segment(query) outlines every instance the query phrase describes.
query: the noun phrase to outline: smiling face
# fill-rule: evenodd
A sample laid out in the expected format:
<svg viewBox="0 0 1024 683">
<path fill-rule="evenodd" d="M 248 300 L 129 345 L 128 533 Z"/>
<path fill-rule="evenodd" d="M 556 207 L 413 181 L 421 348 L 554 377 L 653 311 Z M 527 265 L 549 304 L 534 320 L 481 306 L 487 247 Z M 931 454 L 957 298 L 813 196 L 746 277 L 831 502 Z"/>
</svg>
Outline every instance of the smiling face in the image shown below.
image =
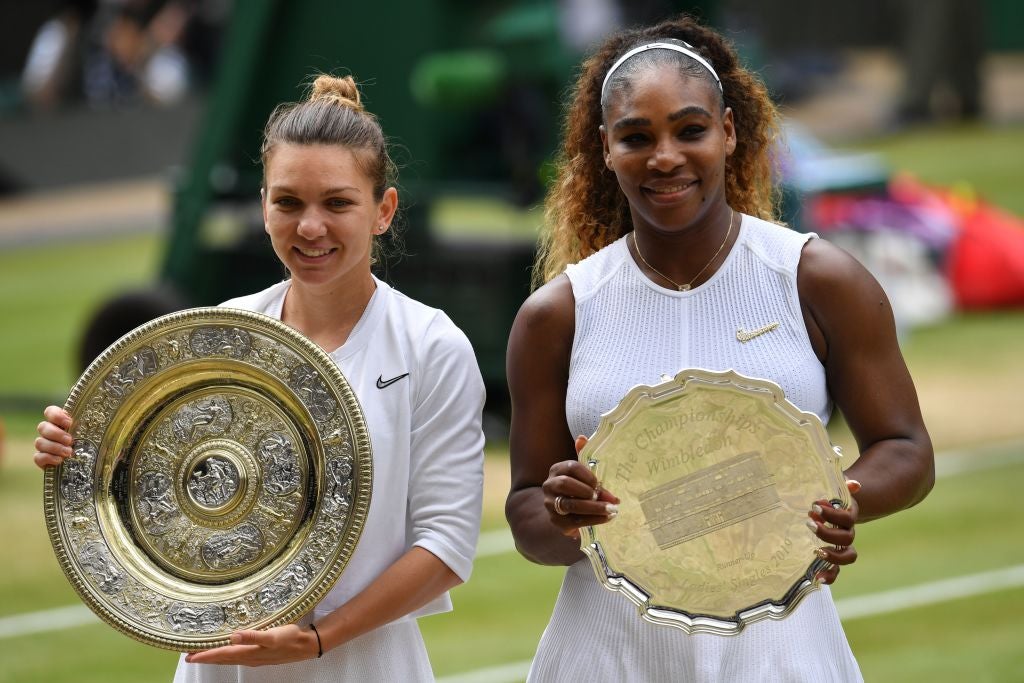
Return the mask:
<svg viewBox="0 0 1024 683">
<path fill-rule="evenodd" d="M 397 207 L 397 191 L 389 187 L 380 202 L 374 197 L 372 179 L 363 171 L 358 152 L 338 145 L 280 143 L 274 146 L 265 163 L 265 186 L 262 203 L 265 227 L 277 256 L 291 273 L 293 284 L 326 293 L 363 284 L 370 278 L 370 257 L 373 237 L 384 232 L 390 224 Z"/>
<path fill-rule="evenodd" d="M 666 232 L 675 232 L 714 218 L 725 205 L 724 175 L 726 158 L 735 150 L 736 141 L 731 109 L 722 110 L 716 86 L 703 79 L 683 75 L 674 65 L 667 63 L 649 67 L 636 73 L 628 87 L 612 94 L 604 113 L 604 124 L 601 129 L 606 165 L 614 172 L 629 203 L 634 227 Z"/>
</svg>

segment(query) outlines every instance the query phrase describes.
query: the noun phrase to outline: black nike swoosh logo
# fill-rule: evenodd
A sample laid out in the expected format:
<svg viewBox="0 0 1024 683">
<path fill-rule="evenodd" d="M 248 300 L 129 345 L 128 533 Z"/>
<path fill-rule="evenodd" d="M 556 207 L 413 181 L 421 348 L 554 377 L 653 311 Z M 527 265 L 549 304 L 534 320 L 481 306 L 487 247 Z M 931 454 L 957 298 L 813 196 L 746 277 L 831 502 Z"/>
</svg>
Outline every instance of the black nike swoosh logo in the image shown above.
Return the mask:
<svg viewBox="0 0 1024 683">
<path fill-rule="evenodd" d="M 376 381 L 376 385 L 378 389 L 383 389 L 408 376 L 410 373 L 405 373 L 384 381 L 381 374 Z"/>
</svg>

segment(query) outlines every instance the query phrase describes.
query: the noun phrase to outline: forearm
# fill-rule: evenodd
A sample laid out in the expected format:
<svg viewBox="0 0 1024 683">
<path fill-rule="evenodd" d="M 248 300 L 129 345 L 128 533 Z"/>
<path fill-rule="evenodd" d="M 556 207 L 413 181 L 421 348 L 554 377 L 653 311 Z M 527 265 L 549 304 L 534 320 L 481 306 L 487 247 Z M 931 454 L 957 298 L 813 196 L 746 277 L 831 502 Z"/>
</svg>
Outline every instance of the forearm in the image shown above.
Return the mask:
<svg viewBox="0 0 1024 683">
<path fill-rule="evenodd" d="M 859 521 L 867 521 L 880 518 L 915 505 L 927 495 L 934 483 L 934 460 L 930 440 L 925 436 L 914 438 L 888 439 L 877 443 L 864 450 L 859 458 L 846 472 L 847 478 L 861 482 L 861 489 L 856 496 L 859 507 Z"/>
<path fill-rule="evenodd" d="M 388 568 L 364 590 L 348 602 L 318 622 L 317 626 L 325 651 L 354 639 L 372 630 L 404 616 L 422 607 L 446 591 L 460 584 L 461 580 L 442 560 L 423 548 L 413 547 Z"/>
<path fill-rule="evenodd" d="M 544 505 L 544 495 L 541 487 L 531 487 L 511 492 L 506 504 L 506 516 L 513 534 L 518 551 L 532 562 L 543 565 L 562 566 L 572 565 L 584 556 L 580 548 L 579 540 L 565 535 L 561 530 L 550 522 L 550 517 Z"/>
</svg>

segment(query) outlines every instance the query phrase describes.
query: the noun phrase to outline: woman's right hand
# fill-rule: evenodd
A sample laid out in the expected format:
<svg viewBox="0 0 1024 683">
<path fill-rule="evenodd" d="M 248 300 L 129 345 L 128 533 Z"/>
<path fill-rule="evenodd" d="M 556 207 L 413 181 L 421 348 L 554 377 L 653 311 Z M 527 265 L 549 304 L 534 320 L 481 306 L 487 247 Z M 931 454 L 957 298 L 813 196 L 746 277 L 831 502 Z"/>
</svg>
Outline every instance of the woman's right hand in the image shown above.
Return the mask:
<svg viewBox="0 0 1024 683">
<path fill-rule="evenodd" d="M 591 470 L 578 460 L 567 460 L 556 463 L 550 468 L 548 477 L 543 484 L 544 504 L 554 525 L 562 530 L 565 535 L 576 538 L 580 527 L 605 523 L 617 516 L 619 499 L 615 495 L 603 488 Z M 585 436 L 578 436 L 575 443 L 577 454 L 582 450 L 588 440 Z"/>
<path fill-rule="evenodd" d="M 72 421 L 70 415 L 60 407 L 52 405 L 43 410 L 44 419 L 37 427 L 38 437 L 35 441 L 35 447 L 36 451 L 33 457 L 35 464 L 41 468 L 60 465 L 64 459 L 71 456 L 73 440 L 70 434 Z"/>
</svg>

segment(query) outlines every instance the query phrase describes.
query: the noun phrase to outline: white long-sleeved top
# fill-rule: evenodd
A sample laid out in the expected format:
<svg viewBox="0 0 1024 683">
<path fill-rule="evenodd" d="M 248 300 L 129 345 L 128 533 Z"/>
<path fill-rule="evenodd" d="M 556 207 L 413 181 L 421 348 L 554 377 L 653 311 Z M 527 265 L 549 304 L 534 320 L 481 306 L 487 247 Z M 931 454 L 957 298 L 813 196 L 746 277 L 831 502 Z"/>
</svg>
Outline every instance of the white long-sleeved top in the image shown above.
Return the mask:
<svg viewBox="0 0 1024 683">
<path fill-rule="evenodd" d="M 823 367 L 812 349 L 800 307 L 796 278 L 802 248 L 809 237 L 745 215 L 736 241 L 720 269 L 700 287 L 681 292 L 660 287 L 644 275 L 629 253 L 625 237 L 566 270 L 575 297 L 575 328 L 566 401 L 567 424 L 573 436 L 594 434 L 602 414 L 615 406 L 637 384 L 655 384 L 685 368 L 732 369 L 745 375 L 770 379 L 781 386 L 789 400 L 827 422 L 831 409 Z M 630 600 L 603 587 L 596 578 L 588 558 L 581 560 L 567 570 L 554 612 L 540 644 L 530 677 L 531 681 L 587 680 L 592 682 L 727 681 L 861 681 L 859 669 L 848 644 L 827 586 L 808 595 L 788 618 L 754 623 L 735 636 L 688 635 L 678 629 L 642 622 Z M 737 340 L 737 330 L 753 331 L 774 323 L 779 326 L 744 343 Z"/>
<path fill-rule="evenodd" d="M 479 531 L 482 501 L 484 439 L 481 427 L 484 387 L 472 347 L 466 337 L 443 312 L 416 302 L 376 279 L 376 291 L 345 343 L 329 355 L 338 365 L 360 403 L 370 437 L 373 459 L 373 482 L 370 506 L 360 540 L 339 581 L 313 611 L 317 620 L 345 604 L 413 546 L 422 547 L 442 560 L 461 580 L 469 579 Z M 181 658 L 175 683 L 225 681 L 432 680 L 431 669 L 414 618 L 450 610 L 452 606 L 447 593 L 412 614 L 326 653 L 322 659 L 262 668 L 186 664 Z M 279 319 L 290 284 L 287 280 L 258 293 L 224 302 L 223 306 L 258 312 Z"/>
</svg>

